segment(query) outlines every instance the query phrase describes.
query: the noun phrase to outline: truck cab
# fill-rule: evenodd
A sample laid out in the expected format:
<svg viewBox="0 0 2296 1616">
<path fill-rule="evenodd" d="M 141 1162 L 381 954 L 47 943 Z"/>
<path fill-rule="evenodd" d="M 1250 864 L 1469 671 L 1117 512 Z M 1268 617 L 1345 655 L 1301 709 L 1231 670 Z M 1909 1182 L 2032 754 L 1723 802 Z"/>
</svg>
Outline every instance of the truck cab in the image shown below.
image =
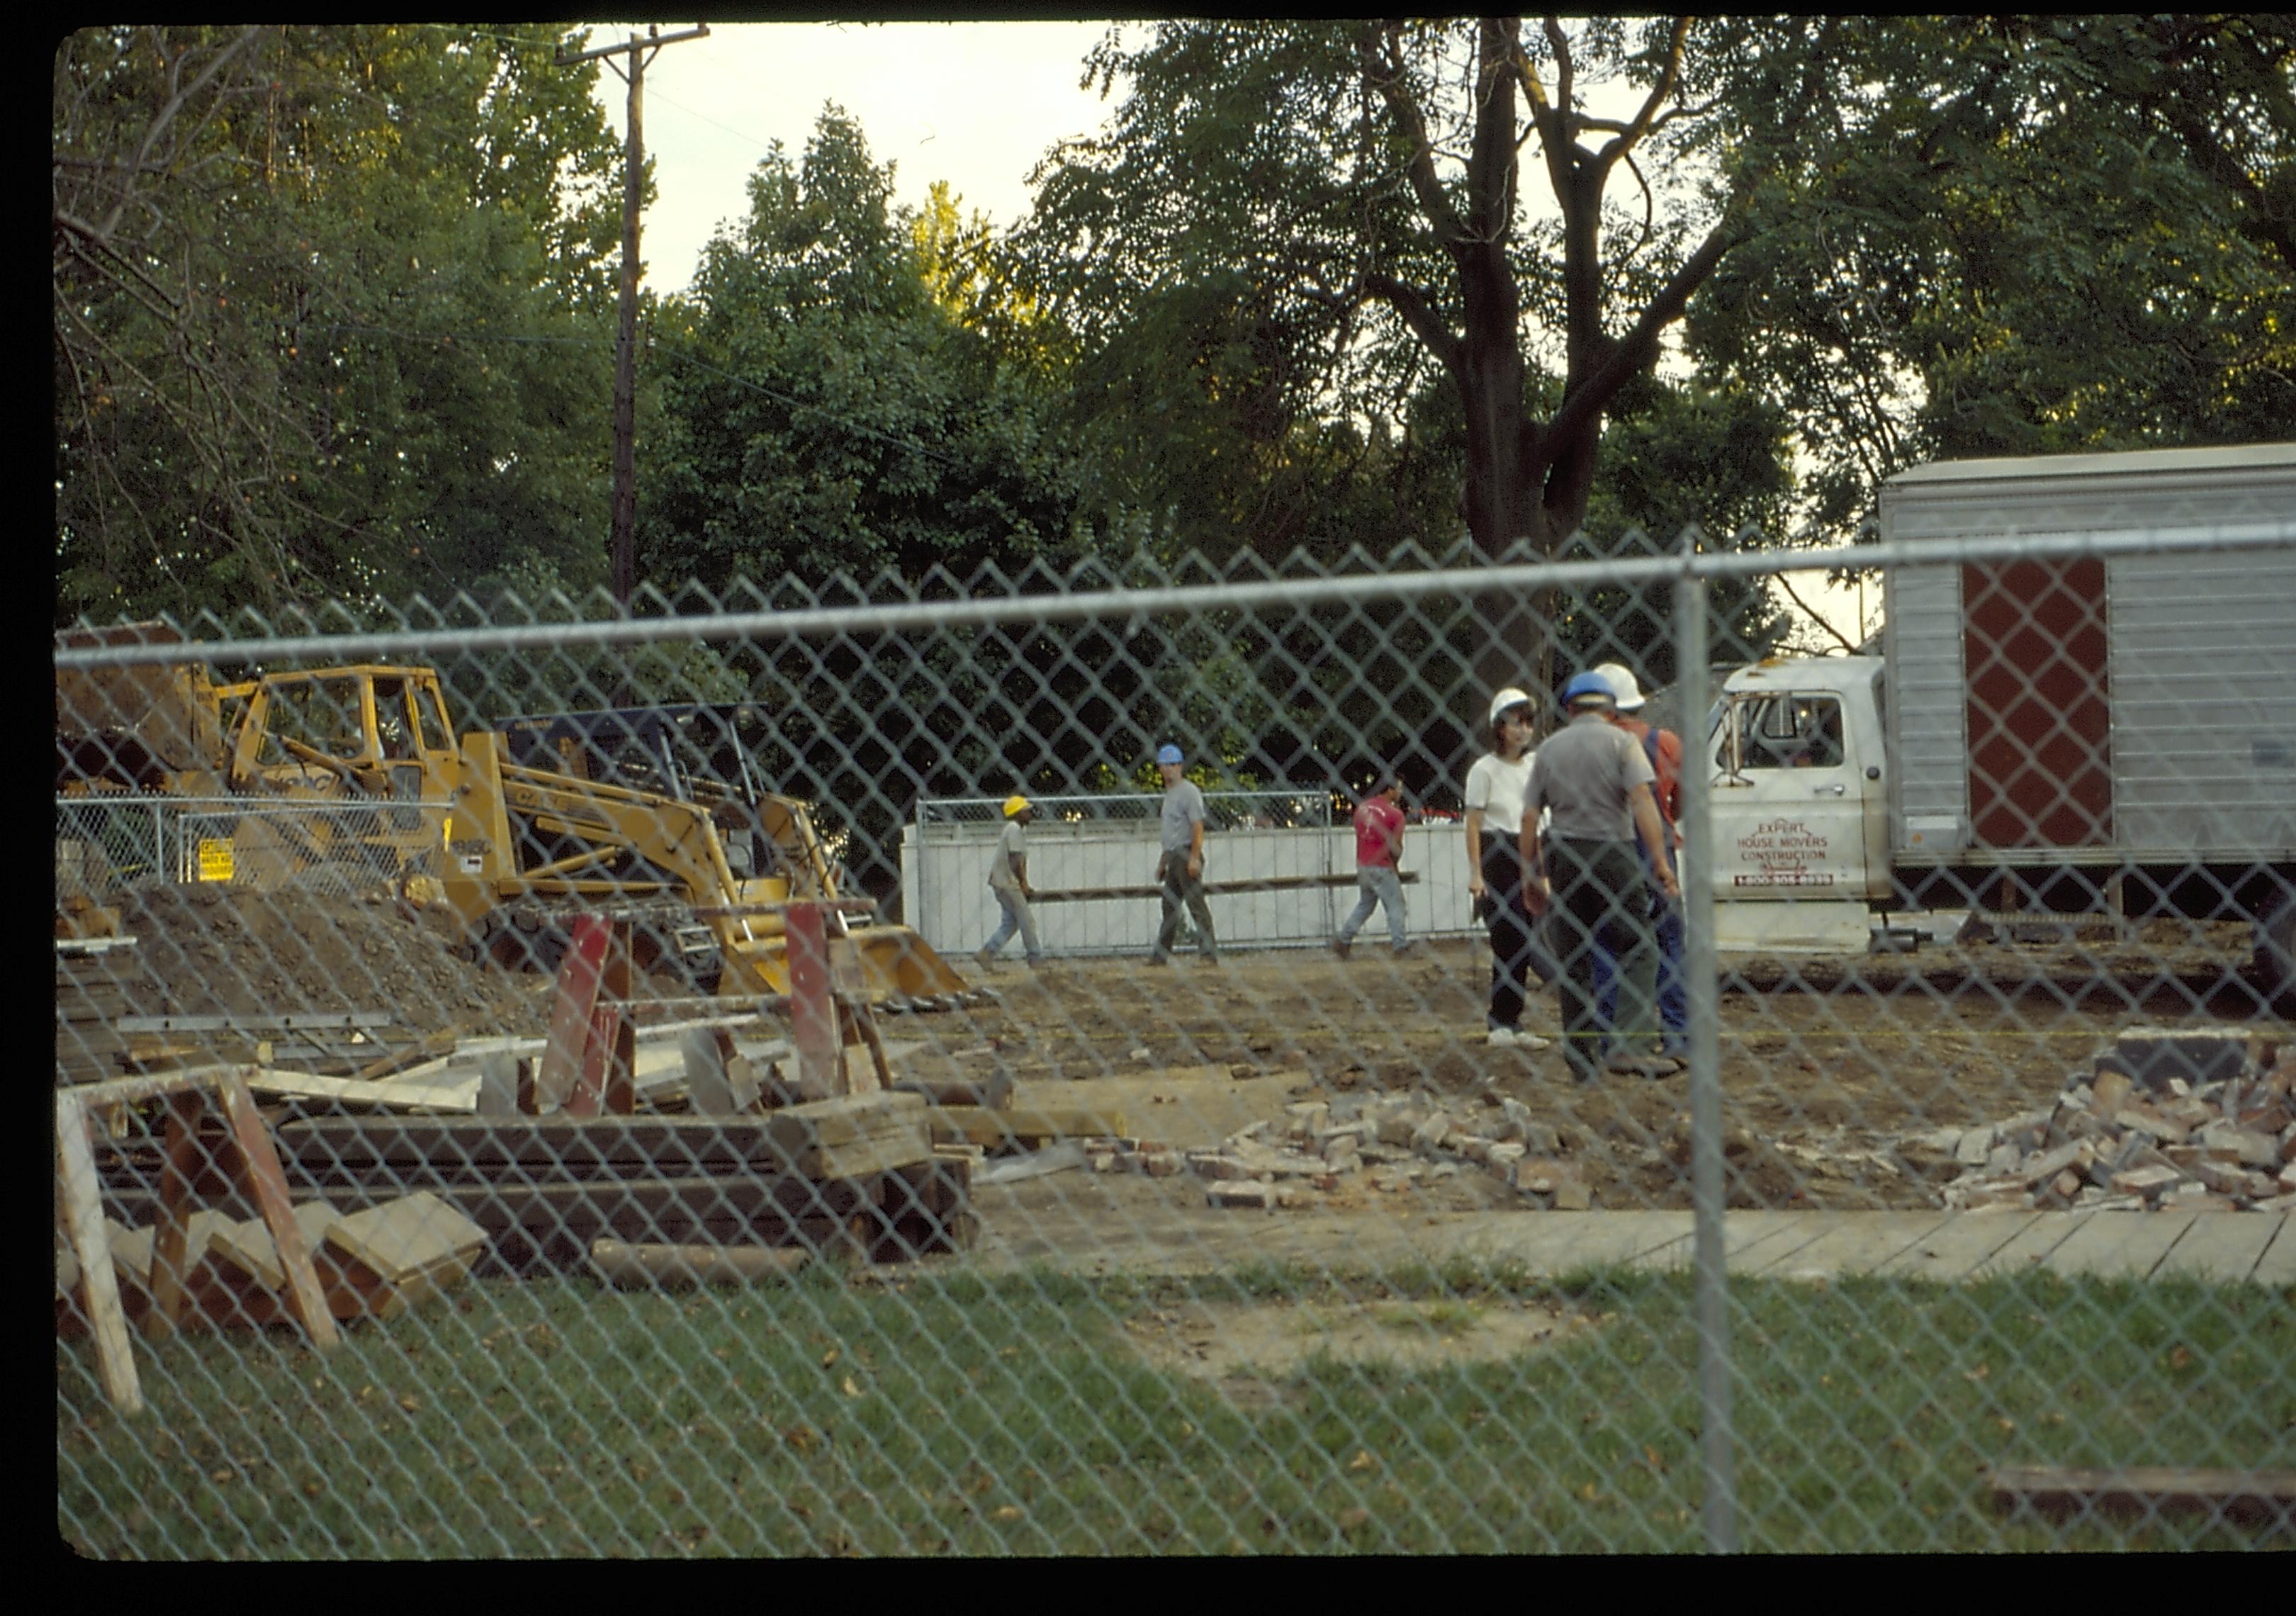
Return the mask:
<svg viewBox="0 0 2296 1616">
<path fill-rule="evenodd" d="M 1710 718 L 1702 753 L 1691 761 L 1709 769 L 1712 868 L 1720 947 L 1736 950 L 1862 951 L 1869 943 L 1872 906 L 1887 904 L 1892 893 L 1880 659 L 1849 657 L 1767 660 L 1731 674 Z"/>
</svg>

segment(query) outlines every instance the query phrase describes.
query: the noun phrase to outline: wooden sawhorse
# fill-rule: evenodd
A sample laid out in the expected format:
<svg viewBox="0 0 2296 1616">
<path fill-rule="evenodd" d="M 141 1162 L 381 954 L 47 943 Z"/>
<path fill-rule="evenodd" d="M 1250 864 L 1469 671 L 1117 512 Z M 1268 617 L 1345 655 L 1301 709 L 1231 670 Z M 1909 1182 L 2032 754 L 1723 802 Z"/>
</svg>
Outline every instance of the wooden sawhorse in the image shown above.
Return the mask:
<svg viewBox="0 0 2296 1616">
<path fill-rule="evenodd" d="M 152 1271 L 152 1307 L 144 1322 L 146 1333 L 163 1340 L 178 1329 L 184 1307 L 184 1262 L 190 1217 L 188 1202 L 198 1164 L 197 1123 L 210 1107 L 221 1117 L 242 1159 L 248 1192 L 261 1211 L 287 1276 L 287 1306 L 319 1351 L 332 1349 L 340 1340 L 317 1278 L 311 1251 L 293 1218 L 281 1162 L 239 1067 L 217 1067 L 124 1079 L 56 1091 L 57 1209 L 80 1272 L 81 1297 L 94 1339 L 101 1376 L 108 1397 L 124 1415 L 140 1413 L 144 1405 L 103 1220 L 88 1121 L 96 1108 L 166 1098 L 168 1111 Z"/>
</svg>

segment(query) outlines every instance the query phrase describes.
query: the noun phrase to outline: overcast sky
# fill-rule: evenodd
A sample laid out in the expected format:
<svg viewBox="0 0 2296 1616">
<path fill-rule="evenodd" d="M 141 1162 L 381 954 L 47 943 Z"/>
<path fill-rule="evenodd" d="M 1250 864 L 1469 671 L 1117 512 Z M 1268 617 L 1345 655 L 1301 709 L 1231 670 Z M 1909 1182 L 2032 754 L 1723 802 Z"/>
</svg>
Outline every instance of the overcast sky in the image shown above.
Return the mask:
<svg viewBox="0 0 2296 1616">
<path fill-rule="evenodd" d="M 1106 22 L 1007 21 L 979 23 L 713 23 L 709 37 L 662 46 L 644 69 L 644 144 L 655 167 L 656 200 L 642 221 L 646 284 L 660 294 L 685 287 L 702 248 L 719 225 L 746 212 L 746 182 L 775 139 L 800 156 L 826 100 L 836 102 L 860 122 L 875 160 L 895 163 L 896 202 L 922 206 L 932 181 L 947 180 L 968 213 L 979 209 L 1001 227 L 1017 221 L 1029 205 L 1025 176 L 1055 140 L 1095 130 L 1109 106 L 1078 86 L 1086 54 L 1106 31 Z M 602 66 L 598 93 L 618 136 L 625 127 L 627 88 L 621 77 Z M 591 24 L 592 49 L 644 31 L 644 24 Z M 656 24 L 664 35 L 685 31 L 690 21 Z"/>
</svg>

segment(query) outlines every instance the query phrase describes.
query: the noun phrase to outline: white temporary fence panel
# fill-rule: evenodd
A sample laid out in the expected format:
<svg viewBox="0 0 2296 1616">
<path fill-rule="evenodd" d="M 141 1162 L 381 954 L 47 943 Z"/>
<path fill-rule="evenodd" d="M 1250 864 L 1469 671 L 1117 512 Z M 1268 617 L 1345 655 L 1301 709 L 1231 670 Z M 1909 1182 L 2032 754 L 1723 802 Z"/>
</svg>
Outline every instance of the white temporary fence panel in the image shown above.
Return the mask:
<svg viewBox="0 0 2296 1616">
<path fill-rule="evenodd" d="M 977 949 L 998 925 L 1002 914 L 987 880 L 996 841 L 994 825 L 937 826 L 921 841 L 914 823 L 904 829 L 901 849 L 903 915 L 936 950 L 954 956 Z M 1159 845 L 1153 820 L 1133 826 L 1034 824 L 1027 832 L 1031 886 L 1045 891 L 1138 887 L 1154 882 Z M 1322 946 L 1332 937 L 1357 901 L 1357 888 L 1348 879 L 1341 883 L 1209 896 L 1215 928 L 1222 948 Z M 1351 877 L 1355 869 L 1352 829 L 1343 826 L 1297 829 L 1236 829 L 1207 834 L 1204 879 L 1210 883 L 1332 875 Z M 1466 882 L 1464 828 L 1454 821 L 1410 826 L 1401 866 L 1419 878 L 1405 888 L 1408 930 L 1414 937 L 1460 935 L 1475 927 Z M 1040 939 L 1049 955 L 1080 956 L 1145 951 L 1160 921 L 1160 902 L 1152 897 L 1046 901 L 1033 907 Z M 1384 916 L 1374 915 L 1367 931 L 1384 939 Z"/>
</svg>

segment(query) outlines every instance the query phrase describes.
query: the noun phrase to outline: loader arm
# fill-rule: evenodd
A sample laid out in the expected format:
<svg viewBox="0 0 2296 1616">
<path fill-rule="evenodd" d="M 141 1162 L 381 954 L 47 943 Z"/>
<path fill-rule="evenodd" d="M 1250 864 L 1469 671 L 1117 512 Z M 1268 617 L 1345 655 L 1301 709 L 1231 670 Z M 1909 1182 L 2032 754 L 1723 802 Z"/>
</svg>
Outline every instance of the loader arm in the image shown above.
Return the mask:
<svg viewBox="0 0 2296 1616">
<path fill-rule="evenodd" d="M 699 911 L 717 942 L 722 961 L 720 991 L 727 993 L 786 993 L 791 986 L 781 915 L 768 906 L 791 899 L 836 898 L 824 855 L 801 804 L 769 798 L 758 805 L 759 824 L 780 853 L 788 874 L 784 878 L 743 881 L 734 877 L 709 806 L 607 783 L 579 780 L 551 770 L 506 763 L 500 765 L 501 798 L 510 816 L 545 833 L 577 839 L 601 849 L 625 849 L 663 876 L 680 899 Z M 967 986 L 929 946 L 906 926 L 857 926 L 832 940 L 832 972 L 875 1001 L 920 1001 L 964 995 Z M 497 877 L 496 900 L 538 890 L 578 894 L 633 890 L 628 880 L 596 881 L 532 872 Z"/>
</svg>

